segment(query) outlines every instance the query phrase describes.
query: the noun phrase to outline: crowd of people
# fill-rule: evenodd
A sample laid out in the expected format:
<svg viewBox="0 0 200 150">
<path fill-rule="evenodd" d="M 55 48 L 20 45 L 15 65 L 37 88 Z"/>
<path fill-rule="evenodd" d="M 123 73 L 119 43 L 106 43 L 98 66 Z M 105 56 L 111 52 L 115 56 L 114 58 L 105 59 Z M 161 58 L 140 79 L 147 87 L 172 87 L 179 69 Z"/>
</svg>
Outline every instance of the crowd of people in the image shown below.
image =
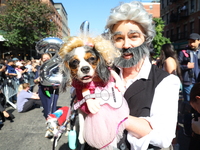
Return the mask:
<svg viewBox="0 0 200 150">
<path fill-rule="evenodd" d="M 153 65 L 150 59 L 150 46 L 155 34 L 154 24 L 151 17 L 140 2 L 134 1 L 129 3 L 122 3 L 118 6 L 112 9 L 107 21 L 106 26 L 110 39 L 116 48 L 120 50 L 121 56 L 116 59 L 114 63 L 114 69 L 120 76 L 126 90 L 124 96 L 130 109 L 129 118 L 125 121 L 126 125 L 123 137 L 118 144 L 118 149 L 129 150 L 138 150 L 143 149 L 154 150 L 166 148 L 167 149 L 176 149 L 177 140 L 173 141 L 176 137 L 176 132 L 178 117 L 178 103 L 180 91 L 183 92 L 184 104 L 191 106 L 191 111 L 184 113 L 184 125 L 185 135 L 191 137 L 190 149 L 195 149 L 199 147 L 200 127 L 200 118 L 198 117 L 200 110 L 199 104 L 200 96 L 200 89 L 199 85 L 200 81 L 200 35 L 196 33 L 190 34 L 188 38 L 188 47 L 178 52 L 174 48 L 172 44 L 168 43 L 164 44 L 161 49 L 161 53 L 158 60 Z M 1 60 L 1 66 L 0 73 L 2 88 L 4 83 L 2 79 L 17 79 L 22 88 L 14 98 L 16 98 L 18 107 L 18 112 L 25 112 L 38 105 L 43 107 L 44 111 L 44 117 L 47 118 L 49 114 L 56 111 L 57 100 L 59 95 L 59 87 L 53 86 L 45 86 L 40 83 L 40 76 L 38 72 L 40 65 L 39 60 L 25 61 L 21 61 L 16 58 L 11 59 Z M 26 75 L 33 72 L 33 85 L 38 85 L 38 90 L 33 94 L 34 89 L 30 89 L 30 84 L 28 84 Z M 1 104 L 0 111 L 3 117 L 8 118 L 9 114 L 5 110 L 5 99 Z M 51 59 L 51 55 L 44 53 L 41 58 L 41 63 Z M 192 119 L 192 113 L 198 115 Z M 93 149 L 89 146 L 84 148 L 87 149 Z M 12 100 L 13 96 L 9 99 Z"/>
<path fill-rule="evenodd" d="M 1 115 L 0 116 L 0 122 L 1 126 L 5 120 L 5 118 L 12 119 L 14 118 L 14 116 L 6 111 L 6 107 L 10 104 L 7 103 L 8 101 L 16 105 L 18 112 L 25 112 L 34 108 L 35 104 L 34 100 L 32 99 L 40 99 L 36 90 L 34 94 L 32 92 L 35 85 L 34 80 L 36 76 L 36 74 L 40 65 L 40 60 L 28 60 L 24 61 L 17 58 L 13 58 L 7 57 L 9 58 L 1 59 L 0 62 L 1 65 L 0 70 L 0 97 L 1 101 L 0 110 Z M 43 106 L 39 103 L 35 103 L 40 104 L 40 106 Z"/>
</svg>

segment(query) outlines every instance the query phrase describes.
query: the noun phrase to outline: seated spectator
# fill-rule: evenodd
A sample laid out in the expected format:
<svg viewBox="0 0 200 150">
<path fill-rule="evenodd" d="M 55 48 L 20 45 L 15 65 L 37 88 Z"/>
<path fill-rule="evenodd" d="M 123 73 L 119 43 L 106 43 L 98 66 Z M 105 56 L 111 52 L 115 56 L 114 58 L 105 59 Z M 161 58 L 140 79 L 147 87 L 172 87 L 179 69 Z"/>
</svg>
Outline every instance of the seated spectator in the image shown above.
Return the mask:
<svg viewBox="0 0 200 150">
<path fill-rule="evenodd" d="M 30 92 L 30 84 L 28 83 L 23 83 L 23 84 L 19 86 L 23 86 L 22 87 L 22 89 L 17 95 L 17 106 L 18 112 L 26 112 L 32 109 L 37 107 L 38 106 L 42 106 L 41 100 L 40 99 L 38 95 L 38 94 Z M 18 87 L 20 88 L 21 88 L 21 87 Z"/>
<path fill-rule="evenodd" d="M 3 121 L 4 122 L 6 118 L 11 120 L 15 118 L 14 117 L 13 115 L 8 113 L 5 109 L 6 109 L 6 97 L 5 96 L 1 91 L 0 89 L 0 127 L 4 126 L 3 125 Z"/>
</svg>

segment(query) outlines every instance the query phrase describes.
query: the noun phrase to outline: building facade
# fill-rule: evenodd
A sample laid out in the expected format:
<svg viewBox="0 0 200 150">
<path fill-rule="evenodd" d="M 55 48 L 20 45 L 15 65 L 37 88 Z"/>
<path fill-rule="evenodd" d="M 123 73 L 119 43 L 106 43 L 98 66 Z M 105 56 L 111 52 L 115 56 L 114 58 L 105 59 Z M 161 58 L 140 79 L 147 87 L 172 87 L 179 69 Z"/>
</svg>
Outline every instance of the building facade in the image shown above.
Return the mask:
<svg viewBox="0 0 200 150">
<path fill-rule="evenodd" d="M 156 2 L 152 2 L 150 3 L 143 3 L 144 7 L 148 13 L 152 15 L 154 19 L 155 18 L 159 18 L 160 16 L 160 3 Z"/>
<path fill-rule="evenodd" d="M 165 22 L 165 26 L 163 35 L 171 40 L 176 50 L 178 50 L 185 49 L 188 43 L 188 36 L 192 33 L 196 33 L 200 34 L 200 0 L 162 0 L 160 1 L 161 9 L 161 17 Z"/>
<path fill-rule="evenodd" d="M 54 6 L 54 4 L 53 0 L 41 0 L 42 2 L 46 3 L 51 7 L 52 7 L 55 13 L 54 17 L 53 15 L 52 17 L 52 21 L 55 23 L 57 27 L 57 31 L 56 35 L 57 37 L 62 38 L 62 18 L 60 14 L 59 14 Z"/>
<path fill-rule="evenodd" d="M 57 11 L 60 15 L 62 20 L 62 30 L 61 34 L 62 38 L 69 36 L 70 36 L 70 31 L 68 25 L 68 16 L 67 12 L 66 12 L 64 7 L 63 7 L 62 3 L 54 3 L 54 6 Z"/>
</svg>

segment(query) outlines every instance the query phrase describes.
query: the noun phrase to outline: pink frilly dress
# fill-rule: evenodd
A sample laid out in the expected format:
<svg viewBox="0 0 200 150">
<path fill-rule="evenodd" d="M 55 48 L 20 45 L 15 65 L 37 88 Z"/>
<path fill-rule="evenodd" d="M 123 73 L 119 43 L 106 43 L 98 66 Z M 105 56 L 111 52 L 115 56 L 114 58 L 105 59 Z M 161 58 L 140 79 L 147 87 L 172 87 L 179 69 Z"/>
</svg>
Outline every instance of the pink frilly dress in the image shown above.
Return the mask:
<svg viewBox="0 0 200 150">
<path fill-rule="evenodd" d="M 119 93 L 113 97 L 111 95 L 109 101 L 114 101 L 114 100 L 118 101 L 120 105 L 117 106 L 118 108 L 110 106 L 113 104 L 108 104 L 106 103 L 102 105 L 98 113 L 94 114 L 90 113 L 85 102 L 83 105 L 81 105 L 80 109 L 87 114 L 88 114 L 85 119 L 84 127 L 84 131 L 83 135 L 85 140 L 89 145 L 98 149 L 109 150 L 109 149 L 113 149 L 113 142 L 116 148 L 117 141 L 118 143 L 121 138 L 122 138 L 124 129 L 125 129 L 125 121 L 127 118 L 129 114 L 129 108 L 125 99 L 124 98 L 122 93 L 117 90 Z M 72 85 L 76 88 L 76 92 L 78 100 L 82 100 L 83 98 L 82 93 L 82 89 L 85 88 L 89 89 L 91 94 L 96 93 L 100 93 L 103 91 L 109 91 L 111 94 L 114 87 L 116 90 L 115 84 L 112 79 L 111 81 L 106 84 L 101 82 L 89 82 L 91 83 L 84 84 L 78 81 L 74 81 Z"/>
</svg>

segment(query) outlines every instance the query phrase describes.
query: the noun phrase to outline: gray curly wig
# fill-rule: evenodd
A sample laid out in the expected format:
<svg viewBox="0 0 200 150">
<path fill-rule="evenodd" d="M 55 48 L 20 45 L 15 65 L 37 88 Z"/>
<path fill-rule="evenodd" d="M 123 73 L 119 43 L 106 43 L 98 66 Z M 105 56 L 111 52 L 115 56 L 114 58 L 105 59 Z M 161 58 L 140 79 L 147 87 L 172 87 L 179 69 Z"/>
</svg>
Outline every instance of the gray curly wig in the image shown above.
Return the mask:
<svg viewBox="0 0 200 150">
<path fill-rule="evenodd" d="M 112 30 L 115 24 L 116 24 L 120 21 L 129 20 L 136 22 L 142 26 L 145 32 L 144 34 L 147 36 L 146 41 L 148 44 L 152 41 L 155 35 L 155 31 L 154 27 L 155 27 L 154 23 L 152 19 L 152 16 L 147 12 L 142 4 L 143 3 L 141 3 L 137 1 L 133 1 L 129 3 L 122 3 L 118 6 L 112 9 L 106 25 L 105 28 L 108 32 L 112 33 Z"/>
</svg>

